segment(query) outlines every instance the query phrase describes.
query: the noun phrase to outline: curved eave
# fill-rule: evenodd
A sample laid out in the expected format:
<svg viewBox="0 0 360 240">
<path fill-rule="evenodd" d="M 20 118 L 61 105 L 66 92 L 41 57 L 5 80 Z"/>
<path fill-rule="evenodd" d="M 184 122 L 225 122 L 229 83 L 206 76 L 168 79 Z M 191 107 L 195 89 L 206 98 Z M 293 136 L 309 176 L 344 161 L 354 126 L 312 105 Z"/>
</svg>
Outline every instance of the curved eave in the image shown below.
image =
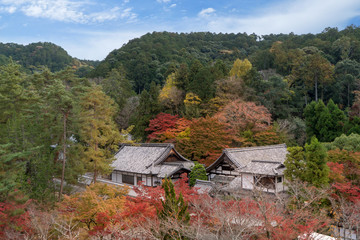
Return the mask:
<svg viewBox="0 0 360 240">
<path fill-rule="evenodd" d="M 225 154 L 224 150 L 223 152 L 217 160 L 208 167 L 206 168 L 206 172 L 210 172 L 212 170 L 223 160 L 223 157 Z"/>
<path fill-rule="evenodd" d="M 166 150 L 154 163 L 154 165 L 158 165 L 162 163 L 166 160 L 169 155 L 171 151 L 172 149 L 176 155 L 182 160 L 186 161 L 187 162 L 192 162 L 192 161 L 187 159 L 184 157 L 177 151 L 176 150 L 173 144 L 169 144 L 169 146 Z"/>
<path fill-rule="evenodd" d="M 170 177 L 170 178 L 179 171 L 183 169 L 189 172 L 191 172 L 191 170 L 181 165 L 179 165 L 179 167 L 174 170 L 175 171 L 170 172 L 168 176 L 166 177 Z"/>
</svg>

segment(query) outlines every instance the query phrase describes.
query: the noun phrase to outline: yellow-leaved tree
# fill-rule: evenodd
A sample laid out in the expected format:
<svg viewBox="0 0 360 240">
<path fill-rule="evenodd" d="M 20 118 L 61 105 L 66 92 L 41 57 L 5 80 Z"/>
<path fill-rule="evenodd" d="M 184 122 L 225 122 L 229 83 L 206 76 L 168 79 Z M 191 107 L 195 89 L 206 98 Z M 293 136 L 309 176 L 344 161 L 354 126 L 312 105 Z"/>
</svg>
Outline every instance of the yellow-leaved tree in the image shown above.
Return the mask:
<svg viewBox="0 0 360 240">
<path fill-rule="evenodd" d="M 159 95 L 159 99 L 162 104 L 166 107 L 172 110 L 175 115 L 179 112 L 179 106 L 182 102 L 184 93 L 183 91 L 176 87 L 176 76 L 174 72 L 167 77 L 166 82 L 164 86 L 161 90 Z"/>
<path fill-rule="evenodd" d="M 185 114 L 188 119 L 196 118 L 200 116 L 200 105 L 202 101 L 197 95 L 191 92 L 189 93 L 187 93 L 184 101 L 185 107 Z"/>
<path fill-rule="evenodd" d="M 95 183 L 98 176 L 101 175 L 106 175 L 111 173 L 112 169 L 110 165 L 112 163 L 114 154 L 118 148 L 119 144 L 123 142 L 128 142 L 127 137 L 127 133 L 126 131 L 120 134 L 113 119 L 114 114 L 116 113 L 116 109 L 114 101 L 102 91 L 100 86 L 93 85 L 83 96 L 80 101 L 80 111 L 79 115 L 80 133 L 80 140 L 84 146 L 83 162 L 86 170 L 93 173 L 93 182 Z"/>
<path fill-rule="evenodd" d="M 247 59 L 242 60 L 238 59 L 236 59 L 231 70 L 230 71 L 230 76 L 233 77 L 243 78 L 252 68 L 252 66 L 251 62 Z"/>
</svg>

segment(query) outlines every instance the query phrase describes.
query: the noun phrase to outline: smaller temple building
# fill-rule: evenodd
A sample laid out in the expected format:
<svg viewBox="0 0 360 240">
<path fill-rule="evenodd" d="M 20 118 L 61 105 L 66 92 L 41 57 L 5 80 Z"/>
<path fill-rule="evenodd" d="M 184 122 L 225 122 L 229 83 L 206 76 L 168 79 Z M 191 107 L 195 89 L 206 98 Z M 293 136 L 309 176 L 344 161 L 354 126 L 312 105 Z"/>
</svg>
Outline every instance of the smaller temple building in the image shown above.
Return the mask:
<svg viewBox="0 0 360 240">
<path fill-rule="evenodd" d="M 156 186 L 161 185 L 161 180 L 166 177 L 170 178 L 174 180 L 178 179 L 182 173 L 189 173 L 194 163 L 180 155 L 175 149 L 173 144 L 168 144 L 164 143 L 160 144 L 154 143 L 145 143 L 141 144 L 123 144 L 115 156 L 115 161 L 111 164 L 114 169 L 111 175 L 111 181 L 118 183 L 122 183 L 132 185 L 136 185 L 141 181 L 144 186 Z"/>
<path fill-rule="evenodd" d="M 210 181 L 214 182 L 218 185 L 223 185 L 226 189 L 235 191 L 241 189 L 252 190 L 256 188 L 266 192 L 270 192 L 273 193 L 285 191 L 286 187 L 284 184 L 284 171 L 285 169 L 284 162 L 288 153 L 287 148 L 285 144 L 281 144 L 277 145 L 240 148 L 232 148 L 224 149 L 222 155 L 211 165 L 206 169 Z"/>
</svg>

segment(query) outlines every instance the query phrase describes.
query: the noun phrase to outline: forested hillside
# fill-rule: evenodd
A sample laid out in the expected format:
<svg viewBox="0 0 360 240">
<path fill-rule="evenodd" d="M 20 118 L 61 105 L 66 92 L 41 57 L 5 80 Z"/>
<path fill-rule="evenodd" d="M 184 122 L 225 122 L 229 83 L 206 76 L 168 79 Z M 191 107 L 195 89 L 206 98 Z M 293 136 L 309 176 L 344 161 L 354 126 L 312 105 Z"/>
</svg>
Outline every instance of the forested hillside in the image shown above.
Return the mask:
<svg viewBox="0 0 360 240">
<path fill-rule="evenodd" d="M 148 134 L 154 134 L 155 129 L 149 127 L 149 121 L 161 112 L 189 120 L 207 116 L 216 118 L 229 125 L 225 111 L 238 108 L 239 119 L 243 119 L 244 112 L 256 107 L 242 107 L 253 104 L 266 109 L 262 113 L 272 130 L 260 138 L 269 139 L 267 134 L 275 134 L 280 142 L 284 141 L 291 145 L 296 144 L 304 144 L 305 139 L 311 139 L 305 126 L 306 121 L 310 121 L 304 114 L 304 108 L 313 101 L 332 102 L 344 116 L 337 128 L 341 130 L 327 138 L 320 137 L 322 141 L 331 141 L 342 133 L 348 134 L 358 132 L 357 128 L 358 80 L 360 72 L 360 27 L 350 26 L 340 32 L 335 28 L 327 28 L 322 33 L 301 35 L 289 34 L 258 36 L 254 34 L 249 35 L 245 33 L 231 34 L 197 33 L 182 33 L 154 32 L 133 40 L 119 49 L 111 52 L 89 76 L 99 82 L 105 79 L 102 83 L 105 92 L 114 98 L 122 109 L 116 119 L 122 128 L 131 124 L 135 126 L 132 134 L 143 141 L 152 139 L 147 138 Z M 233 146 L 245 146 L 253 144 L 263 144 L 256 138 L 266 133 L 251 122 L 236 130 L 238 138 L 231 140 Z M 336 128 L 317 124 L 318 132 L 324 132 L 323 128 Z M 114 81 L 114 74 L 121 76 L 119 81 Z M 118 90 L 114 87 L 116 82 L 120 84 Z M 130 119 L 128 112 L 133 113 Z"/>
<path fill-rule="evenodd" d="M 129 79 L 134 82 L 134 91 L 141 92 L 144 88 L 148 90 L 152 80 L 157 84 L 163 84 L 171 68 L 177 67 L 181 64 L 191 65 L 196 58 L 204 65 L 210 65 L 221 59 L 229 68 L 237 58 L 243 59 L 248 58 L 257 70 L 276 69 L 279 74 L 285 76 L 291 73 L 293 62 L 299 54 L 298 50 L 302 50 L 308 53 L 313 50 L 306 47 L 316 47 L 315 51 L 319 50 L 324 58 L 334 65 L 341 60 L 347 59 L 359 61 L 360 57 L 359 28 L 355 26 L 350 26 L 340 32 L 335 28 L 327 28 L 322 33 L 301 35 L 289 34 L 275 34 L 260 36 L 253 34 L 249 35 L 245 33 L 229 34 L 218 34 L 206 32 L 194 33 L 179 33 L 159 32 L 149 33 L 137 39 L 133 39 L 119 49 L 112 51 L 100 65 L 91 75 L 105 77 L 110 70 L 120 66 L 124 67 Z"/>
<path fill-rule="evenodd" d="M 142 236 L 146 239 L 229 239 L 236 234 L 241 239 L 297 239 L 300 235 L 317 231 L 330 235 L 331 225 L 341 224 L 349 228 L 359 228 L 360 204 L 360 27 L 350 26 L 343 30 L 329 28 L 318 34 L 285 34 L 261 36 L 245 34 L 183 33 L 154 32 L 130 41 L 119 49 L 113 51 L 100 63 L 71 58 L 62 48 L 50 43 L 35 43 L 26 46 L 0 43 L 0 239 L 47 239 L 132 238 Z M 126 197 L 127 187 L 118 188 L 99 184 L 92 185 L 80 193 L 72 194 L 70 183 L 81 189 L 83 185 L 77 185 L 79 177 L 86 173 L 92 173 L 94 183 L 112 172 L 111 164 L 120 144 L 128 142 L 171 142 L 182 156 L 208 167 L 220 156 L 224 148 L 258 146 L 286 143 L 289 153 L 285 161 L 288 195 L 271 197 L 255 191 L 240 200 L 234 196 L 215 198 L 202 194 L 188 185 L 185 178 L 174 185 L 165 179 L 163 187 L 135 189 L 139 198 Z"/>
<path fill-rule="evenodd" d="M 14 61 L 21 65 L 26 70 L 30 72 L 33 71 L 42 66 L 46 66 L 48 68 L 52 71 L 59 71 L 64 69 L 70 66 L 78 70 L 78 75 L 84 76 L 85 74 L 93 69 L 93 67 L 97 65 L 97 61 L 79 60 L 70 56 L 64 49 L 52 43 L 44 42 L 45 43 L 40 42 L 36 43 L 32 43 L 27 45 L 23 45 L 14 43 L 0 43 L 0 66 L 10 62 L 10 58 Z"/>
</svg>

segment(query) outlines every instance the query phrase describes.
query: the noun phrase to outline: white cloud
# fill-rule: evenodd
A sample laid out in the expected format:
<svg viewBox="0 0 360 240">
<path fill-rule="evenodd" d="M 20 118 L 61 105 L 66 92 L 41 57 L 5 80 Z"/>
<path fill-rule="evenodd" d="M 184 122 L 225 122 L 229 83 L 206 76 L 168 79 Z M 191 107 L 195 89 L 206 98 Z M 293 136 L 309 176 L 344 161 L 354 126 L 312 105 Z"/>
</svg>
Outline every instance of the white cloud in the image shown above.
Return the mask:
<svg viewBox="0 0 360 240">
<path fill-rule="evenodd" d="M 345 26 L 349 20 L 360 15 L 360 0 L 345 0 L 341 1 L 335 0 L 296 0 L 288 3 L 284 3 L 268 8 L 259 10 L 254 14 L 248 17 L 241 17 L 235 16 L 231 17 L 225 16 L 221 16 L 214 18 L 209 22 L 204 23 L 204 27 L 211 31 L 220 32 L 243 32 L 260 34 L 279 33 L 285 33 L 294 32 L 299 34 L 312 32 L 313 33 L 322 31 L 325 28 L 331 26 Z"/>
<path fill-rule="evenodd" d="M 84 23 L 87 22 L 87 17 L 80 11 L 78 11 L 78 4 L 66 0 L 44 1 L 39 0 L 37 1 L 30 1 L 22 5 L 21 6 L 21 11 L 27 16 L 41 18 L 46 18 L 59 21 Z"/>
<path fill-rule="evenodd" d="M 64 48 L 70 55 L 81 59 L 102 60 L 109 54 L 112 50 L 120 48 L 122 45 L 127 43 L 131 39 L 139 37 L 145 34 L 148 31 L 130 31 L 108 32 L 78 32 L 83 35 L 81 36 L 81 40 L 77 41 L 73 41 L 71 40 L 59 43 L 58 44 Z"/>
<path fill-rule="evenodd" d="M 176 4 L 173 4 L 169 6 L 169 8 L 173 8 L 177 6 Z"/>
<path fill-rule="evenodd" d="M 213 13 L 215 12 L 215 9 L 211 8 L 209 8 L 201 10 L 198 14 L 199 17 L 208 17 Z"/>
<path fill-rule="evenodd" d="M 11 7 L 0 7 L 0 12 L 5 12 L 11 14 L 12 14 L 18 9 L 14 6 L 9 6 Z"/>
<path fill-rule="evenodd" d="M 84 9 L 94 3 L 87 1 L 61 0 L 0 0 L 0 12 L 15 13 L 15 11 L 20 11 L 27 16 L 39 18 L 46 18 L 48 19 L 66 22 L 86 23 L 93 22 L 102 22 L 116 19 L 120 18 L 121 19 L 128 18 L 131 20 L 135 19 L 138 16 L 136 14 L 131 12 L 131 9 L 125 9 L 123 10 L 118 7 L 113 8 L 105 11 L 87 13 Z"/>
<path fill-rule="evenodd" d="M 133 20 L 138 16 L 134 13 L 132 13 L 132 8 L 129 8 L 122 10 L 120 8 L 116 7 L 108 11 L 100 12 L 91 14 L 89 15 L 89 19 L 94 22 L 102 22 L 116 19 L 120 18 L 121 19 L 126 19 L 129 21 Z"/>
<path fill-rule="evenodd" d="M 172 0 L 157 0 L 158 3 L 168 3 Z"/>
<path fill-rule="evenodd" d="M 125 18 L 129 20 L 130 21 L 135 20 L 137 18 L 137 14 L 136 14 L 132 12 L 132 8 L 125 8 L 127 9 L 123 10 L 120 16 L 123 20 Z"/>
</svg>

